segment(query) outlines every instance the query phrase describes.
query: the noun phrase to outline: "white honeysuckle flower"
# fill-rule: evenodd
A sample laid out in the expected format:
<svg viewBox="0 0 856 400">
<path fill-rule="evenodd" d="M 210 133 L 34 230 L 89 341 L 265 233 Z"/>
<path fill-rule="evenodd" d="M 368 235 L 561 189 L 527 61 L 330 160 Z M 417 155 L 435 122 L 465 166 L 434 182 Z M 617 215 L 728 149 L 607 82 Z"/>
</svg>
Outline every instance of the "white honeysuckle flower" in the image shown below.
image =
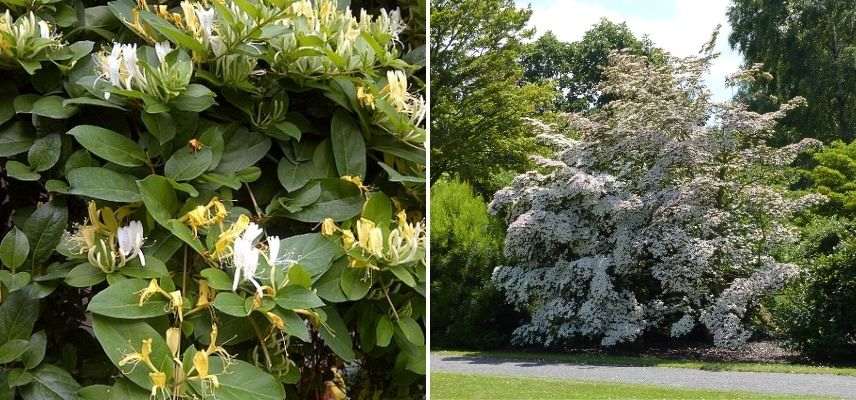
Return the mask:
<svg viewBox="0 0 856 400">
<path fill-rule="evenodd" d="M 102 64 L 102 72 L 109 80 L 112 85 L 117 87 L 121 86 L 121 72 L 122 44 L 114 43 L 112 50 L 105 60 L 106 62 Z"/>
<path fill-rule="evenodd" d="M 258 267 L 260 252 L 254 245 L 254 241 L 262 232 L 261 228 L 255 223 L 250 223 L 241 236 L 235 240 L 233 247 L 233 262 L 235 270 L 233 281 L 233 291 L 237 290 L 239 284 L 244 280 L 250 281 L 255 287 L 260 296 L 262 292 L 261 286 L 255 278 L 255 274 Z"/>
<path fill-rule="evenodd" d="M 119 248 L 120 251 L 124 257 L 131 256 L 127 260 L 133 259 L 135 257 L 139 256 L 141 265 L 145 267 L 145 259 L 142 251 L 142 247 L 144 240 L 144 235 L 142 223 L 136 220 L 132 221 L 126 226 L 119 228 L 117 232 Z"/>
<path fill-rule="evenodd" d="M 132 81 L 135 79 L 143 80 L 143 76 L 138 66 L 137 49 L 137 44 L 127 44 L 122 46 L 122 56 L 127 76 L 125 79 L 125 89 L 132 90 Z"/>
<path fill-rule="evenodd" d="M 209 43 L 213 34 L 216 15 L 214 8 L 209 9 L 205 9 L 200 6 L 195 9 L 195 13 L 199 22 L 202 32 L 203 36 L 203 40 L 207 43 Z"/>
<path fill-rule="evenodd" d="M 51 38 L 51 30 L 49 26 L 46 21 L 43 20 L 38 22 L 38 23 L 40 34 L 42 38 Z"/>
<path fill-rule="evenodd" d="M 267 239 L 269 250 L 269 260 L 272 265 L 276 264 L 279 253 L 280 245 L 280 240 L 278 236 L 271 236 Z"/>
<path fill-rule="evenodd" d="M 165 59 L 168 54 L 172 51 L 171 44 L 169 41 L 163 41 L 155 44 L 155 49 L 158 60 L 162 63 L 165 63 Z"/>
</svg>

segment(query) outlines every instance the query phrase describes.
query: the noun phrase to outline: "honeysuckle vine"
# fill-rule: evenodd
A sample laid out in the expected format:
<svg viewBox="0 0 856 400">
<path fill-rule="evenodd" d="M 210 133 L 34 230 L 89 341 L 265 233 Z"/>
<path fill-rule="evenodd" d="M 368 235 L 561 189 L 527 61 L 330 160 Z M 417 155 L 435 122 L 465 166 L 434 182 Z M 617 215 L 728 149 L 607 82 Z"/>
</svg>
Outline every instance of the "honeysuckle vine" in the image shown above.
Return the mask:
<svg viewBox="0 0 856 400">
<path fill-rule="evenodd" d="M 0 82 L 0 162 L 15 200 L 14 224 L 0 244 L 0 315 L 27 310 L 14 337 L 0 334 L 0 343 L 42 350 L 42 358 L 25 355 L 0 365 L 0 392 L 30 400 L 50 381 L 65 399 L 102 399 L 116 392 L 129 399 L 202 399 L 367 398 L 421 398 L 424 388 L 425 346 L 425 233 L 424 229 L 425 107 L 421 75 L 424 48 L 400 37 L 419 21 L 401 10 L 352 10 L 339 1 L 317 0 L 86 1 L 75 3 L 37 0 L 26 6 L 1 1 L 0 28 L 0 71 L 6 79 Z M 80 357 L 69 362 L 54 344 L 56 335 L 67 335 Z M 25 373 L 36 377 L 29 382 L 6 379 Z M 87 373 L 90 364 L 104 366 L 102 374 Z M 33 333 L 37 320 L 46 330 Z"/>
</svg>

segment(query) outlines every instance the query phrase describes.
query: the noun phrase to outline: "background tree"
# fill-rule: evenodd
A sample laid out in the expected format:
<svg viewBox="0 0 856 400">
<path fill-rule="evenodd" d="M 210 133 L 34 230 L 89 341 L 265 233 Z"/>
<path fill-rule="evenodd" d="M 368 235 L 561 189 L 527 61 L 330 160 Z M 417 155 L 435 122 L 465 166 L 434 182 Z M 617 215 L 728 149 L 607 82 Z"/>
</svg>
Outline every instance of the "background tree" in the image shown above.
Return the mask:
<svg viewBox="0 0 856 400">
<path fill-rule="evenodd" d="M 782 99 L 800 96 L 807 98 L 808 107 L 795 112 L 785 119 L 776 140 L 781 143 L 791 143 L 805 137 L 812 137 L 826 141 L 839 138 L 849 142 L 856 131 L 856 27 L 856 8 L 853 1 L 825 0 L 733 0 L 727 14 L 733 29 L 730 39 L 731 46 L 743 52 L 747 64 L 761 63 L 773 74 L 773 79 L 753 82 L 745 86 L 741 95 L 751 102 L 753 109 L 765 111 L 775 108 Z"/>
<path fill-rule="evenodd" d="M 449 174 L 470 182 L 482 193 L 490 192 L 490 175 L 505 168 L 522 169 L 527 162 L 527 155 L 533 146 L 529 137 L 529 129 L 522 119 L 537 110 L 539 105 L 549 103 L 554 95 L 547 85 L 521 83 L 523 70 L 518 64 L 524 48 L 523 41 L 532 36 L 532 30 L 525 28 L 532 10 L 516 8 L 513 0 L 439 0 L 432 2 L 431 22 L 432 158 L 432 183 L 444 174 Z"/>
<path fill-rule="evenodd" d="M 568 112 L 582 111 L 608 103 L 609 99 L 598 92 L 597 87 L 603 79 L 603 69 L 607 63 L 610 52 L 617 50 L 624 50 L 630 54 L 647 56 L 656 63 L 663 64 L 664 58 L 662 50 L 655 47 L 646 36 L 639 40 L 624 23 L 615 23 L 603 18 L 589 29 L 581 40 L 574 42 L 562 42 L 551 32 L 547 32 L 529 46 L 521 62 L 524 69 L 524 79 L 529 82 L 553 81 L 557 94 L 555 105 L 557 110 Z"/>
</svg>

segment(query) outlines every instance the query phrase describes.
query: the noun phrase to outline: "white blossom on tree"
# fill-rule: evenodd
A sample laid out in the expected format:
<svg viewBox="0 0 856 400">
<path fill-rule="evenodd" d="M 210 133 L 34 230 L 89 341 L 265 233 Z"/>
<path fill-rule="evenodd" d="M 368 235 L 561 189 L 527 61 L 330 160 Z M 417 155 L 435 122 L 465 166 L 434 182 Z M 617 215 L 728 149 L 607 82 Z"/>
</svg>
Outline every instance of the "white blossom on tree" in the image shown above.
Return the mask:
<svg viewBox="0 0 856 400">
<path fill-rule="evenodd" d="M 586 115 L 569 115 L 572 129 L 580 135 L 577 141 L 533 120 L 541 140 L 555 149 L 554 158 L 534 158 L 540 169 L 518 175 L 509 186 L 496 193 L 489 208 L 508 222 L 504 253 L 515 264 L 497 268 L 492 277 L 511 303 L 529 312 L 532 318 L 514 332 L 519 344 L 557 345 L 578 338 L 590 338 L 607 346 L 634 341 L 647 332 L 661 332 L 676 337 L 686 335 L 702 323 L 718 346 L 738 346 L 752 335 L 745 323 L 762 297 L 782 286 L 798 267 L 775 259 L 775 249 L 796 239 L 788 217 L 825 199 L 816 195 L 798 198 L 784 190 L 784 169 L 802 151 L 821 144 L 811 139 L 783 148 L 769 148 L 765 143 L 776 123 L 789 110 L 805 102 L 800 98 L 793 99 L 776 112 L 759 114 L 738 103 L 713 103 L 702 79 L 714 57 L 708 50 L 702 57 L 670 58 L 664 65 L 653 65 L 645 57 L 613 53 L 600 91 L 614 99 L 602 109 Z M 753 76 L 748 73 L 735 76 L 732 82 Z"/>
</svg>

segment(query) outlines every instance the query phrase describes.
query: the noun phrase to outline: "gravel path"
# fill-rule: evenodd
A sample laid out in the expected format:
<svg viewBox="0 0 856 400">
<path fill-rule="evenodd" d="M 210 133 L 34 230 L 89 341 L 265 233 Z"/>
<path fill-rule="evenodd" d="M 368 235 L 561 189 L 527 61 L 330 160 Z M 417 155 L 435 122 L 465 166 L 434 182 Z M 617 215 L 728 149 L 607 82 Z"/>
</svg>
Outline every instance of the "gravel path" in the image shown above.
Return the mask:
<svg viewBox="0 0 856 400">
<path fill-rule="evenodd" d="M 519 376 L 566 379 L 584 381 L 602 381 L 702 389 L 755 392 L 760 393 L 826 396 L 845 399 L 856 399 L 856 377 L 812 374 L 709 371 L 679 368 L 653 367 L 632 367 L 579 365 L 545 361 L 507 360 L 482 357 L 435 354 L 431 353 L 431 371 L 442 372 L 507 376 Z"/>
</svg>

